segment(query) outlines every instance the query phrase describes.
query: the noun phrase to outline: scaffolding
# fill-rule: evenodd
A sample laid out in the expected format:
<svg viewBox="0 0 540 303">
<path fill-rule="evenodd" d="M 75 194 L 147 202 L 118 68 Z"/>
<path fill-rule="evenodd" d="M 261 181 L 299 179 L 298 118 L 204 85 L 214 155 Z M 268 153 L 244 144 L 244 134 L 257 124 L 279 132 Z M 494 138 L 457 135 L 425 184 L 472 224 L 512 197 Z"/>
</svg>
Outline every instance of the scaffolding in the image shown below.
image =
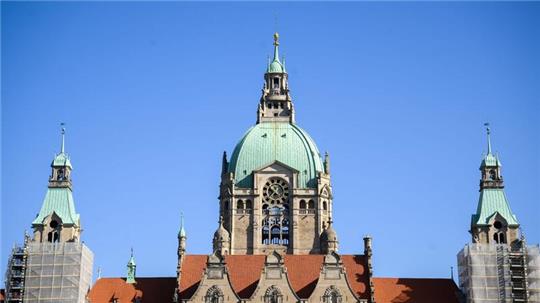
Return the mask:
<svg viewBox="0 0 540 303">
<path fill-rule="evenodd" d="M 9 258 L 6 272 L 5 281 L 5 303 L 18 303 L 22 302 L 23 298 L 25 277 L 26 263 L 26 245 L 22 246 L 17 246 L 16 244 L 13 248 Z"/>
<path fill-rule="evenodd" d="M 69 242 L 63 243 L 38 243 L 28 242 L 26 249 L 26 271 L 24 279 L 24 303 L 84 303 L 86 295 L 91 286 L 93 258 L 93 253 L 82 243 Z"/>
<path fill-rule="evenodd" d="M 522 242 L 516 245 L 498 244 L 468 244 L 458 255 L 458 266 L 460 287 L 465 295 L 468 303 L 493 303 L 497 302 L 506 303 L 540 303 L 540 250 L 538 246 L 527 246 Z"/>
</svg>

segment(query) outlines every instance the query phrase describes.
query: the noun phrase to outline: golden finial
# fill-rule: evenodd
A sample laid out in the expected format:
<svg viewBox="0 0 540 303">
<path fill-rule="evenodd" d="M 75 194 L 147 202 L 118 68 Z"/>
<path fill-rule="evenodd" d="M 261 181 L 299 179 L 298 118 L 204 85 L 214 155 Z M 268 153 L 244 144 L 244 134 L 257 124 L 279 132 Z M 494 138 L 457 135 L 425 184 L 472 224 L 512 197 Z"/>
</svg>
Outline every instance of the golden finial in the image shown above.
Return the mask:
<svg viewBox="0 0 540 303">
<path fill-rule="evenodd" d="M 279 45 L 279 41 L 278 43 L 279 37 L 279 35 L 276 31 L 273 36 L 274 38 L 274 45 L 277 46 Z"/>
</svg>

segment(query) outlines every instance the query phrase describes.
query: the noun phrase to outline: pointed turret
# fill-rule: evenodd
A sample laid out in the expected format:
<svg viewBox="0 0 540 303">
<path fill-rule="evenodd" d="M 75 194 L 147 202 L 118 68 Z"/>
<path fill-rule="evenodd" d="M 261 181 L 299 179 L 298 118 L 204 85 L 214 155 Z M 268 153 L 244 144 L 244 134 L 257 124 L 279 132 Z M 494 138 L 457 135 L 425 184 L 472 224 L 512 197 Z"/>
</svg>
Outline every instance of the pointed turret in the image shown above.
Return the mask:
<svg viewBox="0 0 540 303">
<path fill-rule="evenodd" d="M 332 225 L 333 221 L 330 217 L 328 221 L 328 226 L 326 226 L 322 233 L 320 237 L 320 241 L 321 249 L 323 254 L 328 254 L 333 252 L 337 252 L 338 250 L 339 241 L 338 240 L 336 231 L 333 229 Z"/>
<path fill-rule="evenodd" d="M 178 254 L 179 256 L 184 254 L 186 250 L 186 238 L 187 240 L 186 232 L 184 226 L 184 218 L 183 213 L 181 213 L 180 220 L 180 228 L 178 234 Z"/>
<path fill-rule="evenodd" d="M 294 123 L 294 113 L 292 101 L 289 94 L 288 83 L 288 76 L 284 65 L 279 58 L 279 33 L 274 33 L 274 53 L 272 61 L 269 61 L 267 69 L 264 77 L 265 81 L 259 106 L 257 123 L 264 122 L 285 122 Z"/>
<path fill-rule="evenodd" d="M 328 152 L 325 152 L 324 165 L 324 172 L 329 175 L 330 173 L 330 157 Z"/>
<path fill-rule="evenodd" d="M 216 252 L 220 253 L 220 255 L 224 256 L 229 254 L 230 239 L 230 235 L 228 231 L 224 228 L 223 223 L 223 218 L 221 215 L 219 221 L 219 226 L 215 233 L 214 232 L 213 243 L 213 251 Z"/>
<path fill-rule="evenodd" d="M 127 264 L 127 270 L 126 283 L 133 284 L 137 283 L 136 282 L 136 265 L 134 256 L 133 251 L 133 247 L 131 250 L 131 256 Z"/>
<path fill-rule="evenodd" d="M 491 131 L 489 123 L 485 123 L 487 136 L 487 153 L 483 158 L 480 167 L 481 174 L 480 185 L 480 194 L 476 214 L 472 215 L 471 226 L 471 232 L 474 243 L 511 243 L 519 238 L 518 232 L 519 226 L 516 216 L 512 212 L 504 190 L 503 179 L 501 173 L 501 164 L 497 156 L 493 155 L 490 135 Z"/>
<path fill-rule="evenodd" d="M 49 180 L 48 190 L 39 213 L 32 223 L 34 231 L 34 241 L 41 242 L 78 242 L 80 237 L 80 221 L 79 214 L 76 213 L 72 192 L 71 174 L 72 166 L 68 155 L 65 151 L 65 128 L 63 122 L 61 125 L 61 142 L 60 153 L 56 155 L 51 164 L 52 171 Z"/>
</svg>

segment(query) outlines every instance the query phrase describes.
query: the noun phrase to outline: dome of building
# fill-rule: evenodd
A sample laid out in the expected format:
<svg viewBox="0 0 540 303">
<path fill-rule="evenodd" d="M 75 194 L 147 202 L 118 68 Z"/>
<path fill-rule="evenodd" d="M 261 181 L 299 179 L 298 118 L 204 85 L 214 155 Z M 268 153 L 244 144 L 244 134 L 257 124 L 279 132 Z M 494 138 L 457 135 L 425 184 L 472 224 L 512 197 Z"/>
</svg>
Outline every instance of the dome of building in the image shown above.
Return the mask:
<svg viewBox="0 0 540 303">
<path fill-rule="evenodd" d="M 327 228 L 325 228 L 320 237 L 321 241 L 326 242 L 336 242 L 337 240 L 337 234 L 335 230 L 333 228 L 331 223 L 330 222 Z"/>
<path fill-rule="evenodd" d="M 228 242 L 230 241 L 230 237 L 229 233 L 224 227 L 222 223 L 222 220 L 220 220 L 220 224 L 218 228 L 214 234 L 214 240 L 217 241 L 224 242 Z"/>
<path fill-rule="evenodd" d="M 264 167 L 277 161 L 298 171 L 298 188 L 316 188 L 316 179 L 318 172 L 324 172 L 323 163 L 319 152 L 314 142 L 306 132 L 295 124 L 275 122 L 267 122 L 257 124 L 248 130 L 241 140 L 236 146 L 232 154 L 228 171 L 234 173 L 235 182 L 237 187 L 244 188 L 250 188 L 253 184 L 253 171 Z"/>
<path fill-rule="evenodd" d="M 284 73 L 285 71 L 285 69 L 282 63 L 277 60 L 275 60 L 269 64 L 267 71 L 269 73 Z"/>
</svg>

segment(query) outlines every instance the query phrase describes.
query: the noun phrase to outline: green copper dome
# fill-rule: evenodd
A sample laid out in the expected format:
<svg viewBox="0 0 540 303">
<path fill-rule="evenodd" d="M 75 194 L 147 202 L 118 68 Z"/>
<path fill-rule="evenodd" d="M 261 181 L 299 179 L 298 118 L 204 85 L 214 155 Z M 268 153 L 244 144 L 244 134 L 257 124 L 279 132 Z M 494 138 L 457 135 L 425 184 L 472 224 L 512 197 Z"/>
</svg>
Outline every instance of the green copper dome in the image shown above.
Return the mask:
<svg viewBox="0 0 540 303">
<path fill-rule="evenodd" d="M 234 173 L 236 186 L 242 188 L 249 188 L 253 186 L 253 171 L 260 169 L 277 161 L 295 169 L 298 171 L 298 186 L 301 188 L 312 188 L 316 187 L 316 179 L 318 172 L 323 172 L 324 169 L 320 154 L 314 142 L 308 134 L 298 126 L 294 124 L 279 122 L 263 122 L 256 125 L 249 129 L 240 141 L 236 146 L 232 154 L 228 171 Z"/>
<path fill-rule="evenodd" d="M 269 66 L 268 65 L 267 73 L 284 73 L 285 71 L 284 66 L 278 61 L 280 60 L 273 60 L 275 61 L 271 62 Z"/>
</svg>

